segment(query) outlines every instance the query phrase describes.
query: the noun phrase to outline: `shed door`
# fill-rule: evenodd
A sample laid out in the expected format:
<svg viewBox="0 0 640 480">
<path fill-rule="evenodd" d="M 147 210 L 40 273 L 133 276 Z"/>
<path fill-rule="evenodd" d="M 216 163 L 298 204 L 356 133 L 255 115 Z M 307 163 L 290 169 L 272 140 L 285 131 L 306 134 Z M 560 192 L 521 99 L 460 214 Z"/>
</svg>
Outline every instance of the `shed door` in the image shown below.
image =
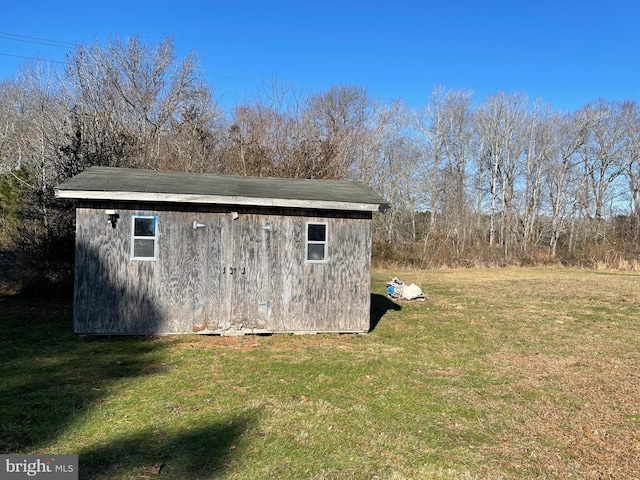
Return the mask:
<svg viewBox="0 0 640 480">
<path fill-rule="evenodd" d="M 271 240 L 271 227 L 268 222 L 268 216 L 262 215 L 242 214 L 237 218 L 231 221 L 231 238 L 233 243 L 230 249 L 232 254 L 228 264 L 227 275 L 227 285 L 230 290 L 230 328 L 237 330 L 267 329 L 271 304 L 271 298 L 269 273 L 269 248 Z"/>
<path fill-rule="evenodd" d="M 191 281 L 197 288 L 192 292 L 184 292 L 188 294 L 192 293 L 191 306 L 193 314 L 192 325 L 194 332 L 205 330 L 218 330 L 229 326 L 230 301 L 227 293 L 226 276 L 222 273 L 227 262 L 226 239 L 229 235 L 230 219 L 222 215 L 199 214 L 194 216 L 193 223 L 189 225 L 193 233 L 195 246 L 190 273 Z"/>
<path fill-rule="evenodd" d="M 234 220 L 230 214 L 213 214 L 202 213 L 192 216 L 188 228 L 192 241 L 182 241 L 183 254 L 187 269 L 186 281 L 177 287 L 176 297 L 186 297 L 192 330 L 196 332 L 207 330 L 232 333 L 240 331 L 269 329 L 268 323 L 271 306 L 271 299 L 269 271 L 269 249 L 271 238 L 271 228 L 266 215 L 241 214 Z"/>
</svg>

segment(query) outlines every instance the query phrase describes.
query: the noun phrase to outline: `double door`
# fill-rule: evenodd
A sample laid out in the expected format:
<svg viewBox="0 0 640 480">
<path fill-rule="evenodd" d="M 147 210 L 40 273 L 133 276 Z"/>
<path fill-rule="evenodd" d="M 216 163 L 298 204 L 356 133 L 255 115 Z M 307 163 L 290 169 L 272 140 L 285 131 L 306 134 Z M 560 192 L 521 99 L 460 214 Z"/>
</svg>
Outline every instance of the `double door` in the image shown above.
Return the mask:
<svg viewBox="0 0 640 480">
<path fill-rule="evenodd" d="M 193 233 L 194 251 L 198 257 L 194 262 L 193 275 L 197 276 L 193 284 L 199 286 L 192 292 L 192 323 L 193 331 L 211 331 L 230 334 L 252 331 L 263 331 L 268 329 L 271 306 L 270 275 L 269 266 L 273 232 L 267 215 L 251 214 L 220 214 L 202 213 L 197 215 L 193 223 Z"/>
</svg>

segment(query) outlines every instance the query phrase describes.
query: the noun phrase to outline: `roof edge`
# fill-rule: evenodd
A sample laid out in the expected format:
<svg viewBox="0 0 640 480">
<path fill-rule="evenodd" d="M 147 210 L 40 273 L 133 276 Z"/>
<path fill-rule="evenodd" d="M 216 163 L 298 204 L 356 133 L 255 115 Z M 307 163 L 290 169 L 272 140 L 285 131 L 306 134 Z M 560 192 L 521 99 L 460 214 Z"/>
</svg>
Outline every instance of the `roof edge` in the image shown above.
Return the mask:
<svg viewBox="0 0 640 480">
<path fill-rule="evenodd" d="M 55 198 L 67 199 L 105 200 L 120 201 L 138 201 L 182 203 L 217 204 L 252 206 L 300 208 L 335 210 L 368 211 L 384 211 L 390 206 L 386 203 L 362 203 L 333 201 L 289 199 L 279 198 L 260 198 L 237 196 L 229 196 L 186 194 L 116 191 L 69 190 L 65 189 L 55 189 Z"/>
</svg>

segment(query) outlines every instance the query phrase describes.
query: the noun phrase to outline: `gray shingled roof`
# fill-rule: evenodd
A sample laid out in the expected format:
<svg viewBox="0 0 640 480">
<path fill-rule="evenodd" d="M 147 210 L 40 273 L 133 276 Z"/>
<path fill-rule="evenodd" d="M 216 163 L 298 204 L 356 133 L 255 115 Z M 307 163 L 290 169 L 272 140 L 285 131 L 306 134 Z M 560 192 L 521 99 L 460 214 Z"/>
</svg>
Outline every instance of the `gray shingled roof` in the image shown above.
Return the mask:
<svg viewBox="0 0 640 480">
<path fill-rule="evenodd" d="M 362 182 L 335 180 L 317 180 L 249 177 L 128 169 L 108 167 L 91 167 L 58 186 L 56 190 L 56 197 L 63 198 L 154 201 L 259 205 L 366 210 L 376 210 L 389 204 L 386 200 Z"/>
</svg>

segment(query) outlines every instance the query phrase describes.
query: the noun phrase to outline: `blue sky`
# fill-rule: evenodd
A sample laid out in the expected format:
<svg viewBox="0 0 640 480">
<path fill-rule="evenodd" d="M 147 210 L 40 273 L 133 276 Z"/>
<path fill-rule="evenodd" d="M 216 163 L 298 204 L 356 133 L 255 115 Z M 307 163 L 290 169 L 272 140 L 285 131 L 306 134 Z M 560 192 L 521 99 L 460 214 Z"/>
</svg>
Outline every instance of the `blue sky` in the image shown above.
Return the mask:
<svg viewBox="0 0 640 480">
<path fill-rule="evenodd" d="M 354 85 L 366 88 L 371 96 L 386 101 L 400 97 L 415 109 L 426 103 L 434 85 L 474 90 L 476 101 L 499 92 L 525 92 L 531 99 L 542 98 L 560 110 L 572 111 L 596 99 L 640 101 L 640 2 L 636 0 L 582 1 L 569 0 L 489 1 L 476 0 L 420 1 L 250 1 L 229 0 L 211 1 L 153 1 L 119 0 L 87 1 L 4 0 L 0 8 L 0 80 L 12 77 L 27 60 L 21 57 L 39 57 L 60 63 L 74 43 L 88 44 L 115 36 L 125 39 L 136 34 L 143 41 L 157 43 L 166 35 L 172 35 L 180 55 L 194 49 L 201 58 L 206 77 L 225 107 L 248 99 L 264 84 L 275 78 L 310 93 L 322 91 L 333 85 Z"/>
</svg>

